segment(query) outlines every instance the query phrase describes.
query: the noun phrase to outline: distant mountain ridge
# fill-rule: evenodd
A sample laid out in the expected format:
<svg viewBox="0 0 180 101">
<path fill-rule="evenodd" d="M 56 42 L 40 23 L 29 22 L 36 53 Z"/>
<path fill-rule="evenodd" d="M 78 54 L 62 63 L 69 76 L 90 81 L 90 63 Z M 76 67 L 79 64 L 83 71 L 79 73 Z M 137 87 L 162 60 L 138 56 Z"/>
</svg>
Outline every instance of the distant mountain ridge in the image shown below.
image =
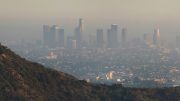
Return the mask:
<svg viewBox="0 0 180 101">
<path fill-rule="evenodd" d="M 46 68 L 39 64 L 32 62 L 26 60 L 26 59 L 22 58 L 3 45 L 0 45 L 0 101 L 180 101 L 180 87 L 174 88 L 141 89 L 135 88 L 126 88 L 119 85 L 110 85 L 112 86 L 104 85 L 97 85 L 85 82 L 86 81 L 81 81 L 72 76 L 65 73 Z"/>
</svg>

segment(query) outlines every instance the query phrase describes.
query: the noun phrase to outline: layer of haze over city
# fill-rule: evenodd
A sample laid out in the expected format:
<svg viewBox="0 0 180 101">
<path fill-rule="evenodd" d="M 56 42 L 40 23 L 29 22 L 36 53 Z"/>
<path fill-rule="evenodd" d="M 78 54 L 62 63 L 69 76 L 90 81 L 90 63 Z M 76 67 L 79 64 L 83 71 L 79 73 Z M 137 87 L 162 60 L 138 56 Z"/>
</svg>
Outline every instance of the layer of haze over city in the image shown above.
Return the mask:
<svg viewBox="0 0 180 101">
<path fill-rule="evenodd" d="M 17 40 L 28 39 L 32 40 L 41 39 L 42 33 L 42 25 L 47 24 L 52 25 L 56 24 L 64 28 L 67 35 L 68 34 L 72 34 L 75 26 L 76 26 L 78 17 L 84 19 L 84 30 L 86 34 L 91 34 L 96 32 L 96 28 L 107 28 L 111 24 L 118 24 L 119 28 L 126 27 L 128 31 L 129 36 L 140 35 L 145 33 L 149 33 L 149 34 L 153 33 L 153 29 L 158 27 L 160 30 L 162 38 L 163 37 L 173 39 L 175 35 L 180 34 L 180 28 L 179 30 L 180 22 L 180 13 L 179 9 L 180 9 L 179 5 L 180 1 L 178 0 L 0 0 L 0 40 L 8 40 L 12 41 Z"/>
</svg>

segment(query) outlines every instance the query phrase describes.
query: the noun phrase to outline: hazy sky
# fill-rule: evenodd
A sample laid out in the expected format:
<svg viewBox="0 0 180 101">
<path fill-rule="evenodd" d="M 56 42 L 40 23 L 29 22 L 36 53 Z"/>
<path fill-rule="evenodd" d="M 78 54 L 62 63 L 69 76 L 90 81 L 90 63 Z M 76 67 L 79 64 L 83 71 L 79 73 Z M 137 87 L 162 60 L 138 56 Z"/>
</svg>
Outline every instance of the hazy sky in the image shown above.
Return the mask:
<svg viewBox="0 0 180 101">
<path fill-rule="evenodd" d="M 85 25 L 86 33 L 94 33 L 96 28 L 107 28 L 111 23 L 115 23 L 119 24 L 120 28 L 127 27 L 129 34 L 133 34 L 140 35 L 144 33 L 153 33 L 153 28 L 159 27 L 162 35 L 166 36 L 180 34 L 180 0 L 0 0 L 0 35 L 1 39 L 12 39 L 33 38 L 38 37 L 36 39 L 40 38 L 42 34 L 42 24 L 57 24 L 64 28 L 68 34 L 72 33 L 74 27 L 76 26 L 77 20 L 80 17 L 84 19 Z"/>
</svg>

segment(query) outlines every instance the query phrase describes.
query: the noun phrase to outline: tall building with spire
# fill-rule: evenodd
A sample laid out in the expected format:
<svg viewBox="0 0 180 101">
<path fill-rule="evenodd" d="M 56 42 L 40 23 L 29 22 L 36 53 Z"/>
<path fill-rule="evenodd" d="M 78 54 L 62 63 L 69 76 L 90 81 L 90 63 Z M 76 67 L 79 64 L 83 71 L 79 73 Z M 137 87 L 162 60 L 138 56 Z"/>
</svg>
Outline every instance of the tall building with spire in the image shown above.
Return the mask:
<svg viewBox="0 0 180 101">
<path fill-rule="evenodd" d="M 83 19 L 81 17 L 79 20 L 79 26 L 80 34 L 84 33 L 83 32 Z"/>
<path fill-rule="evenodd" d="M 77 45 L 77 48 L 81 48 L 82 46 L 82 42 L 83 28 L 83 19 L 81 17 L 79 20 L 79 24 L 78 25 L 75 29 L 75 37 Z"/>
</svg>

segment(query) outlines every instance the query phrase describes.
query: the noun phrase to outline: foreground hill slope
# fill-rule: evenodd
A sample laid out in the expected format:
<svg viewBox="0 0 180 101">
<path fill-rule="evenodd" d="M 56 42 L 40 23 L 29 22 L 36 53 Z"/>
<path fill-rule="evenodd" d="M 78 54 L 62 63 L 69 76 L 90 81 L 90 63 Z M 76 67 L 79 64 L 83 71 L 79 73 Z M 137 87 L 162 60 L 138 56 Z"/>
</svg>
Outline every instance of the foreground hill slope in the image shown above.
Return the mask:
<svg viewBox="0 0 180 101">
<path fill-rule="evenodd" d="M 104 85 L 96 85 L 88 83 L 84 81 L 80 81 L 72 76 L 67 74 L 46 68 L 39 64 L 28 61 L 24 59 L 17 55 L 5 46 L 0 45 L 0 101 L 180 101 L 180 88 L 175 88 L 153 89 L 141 89 L 125 88 L 120 85 L 114 85 L 110 86 Z"/>
</svg>

